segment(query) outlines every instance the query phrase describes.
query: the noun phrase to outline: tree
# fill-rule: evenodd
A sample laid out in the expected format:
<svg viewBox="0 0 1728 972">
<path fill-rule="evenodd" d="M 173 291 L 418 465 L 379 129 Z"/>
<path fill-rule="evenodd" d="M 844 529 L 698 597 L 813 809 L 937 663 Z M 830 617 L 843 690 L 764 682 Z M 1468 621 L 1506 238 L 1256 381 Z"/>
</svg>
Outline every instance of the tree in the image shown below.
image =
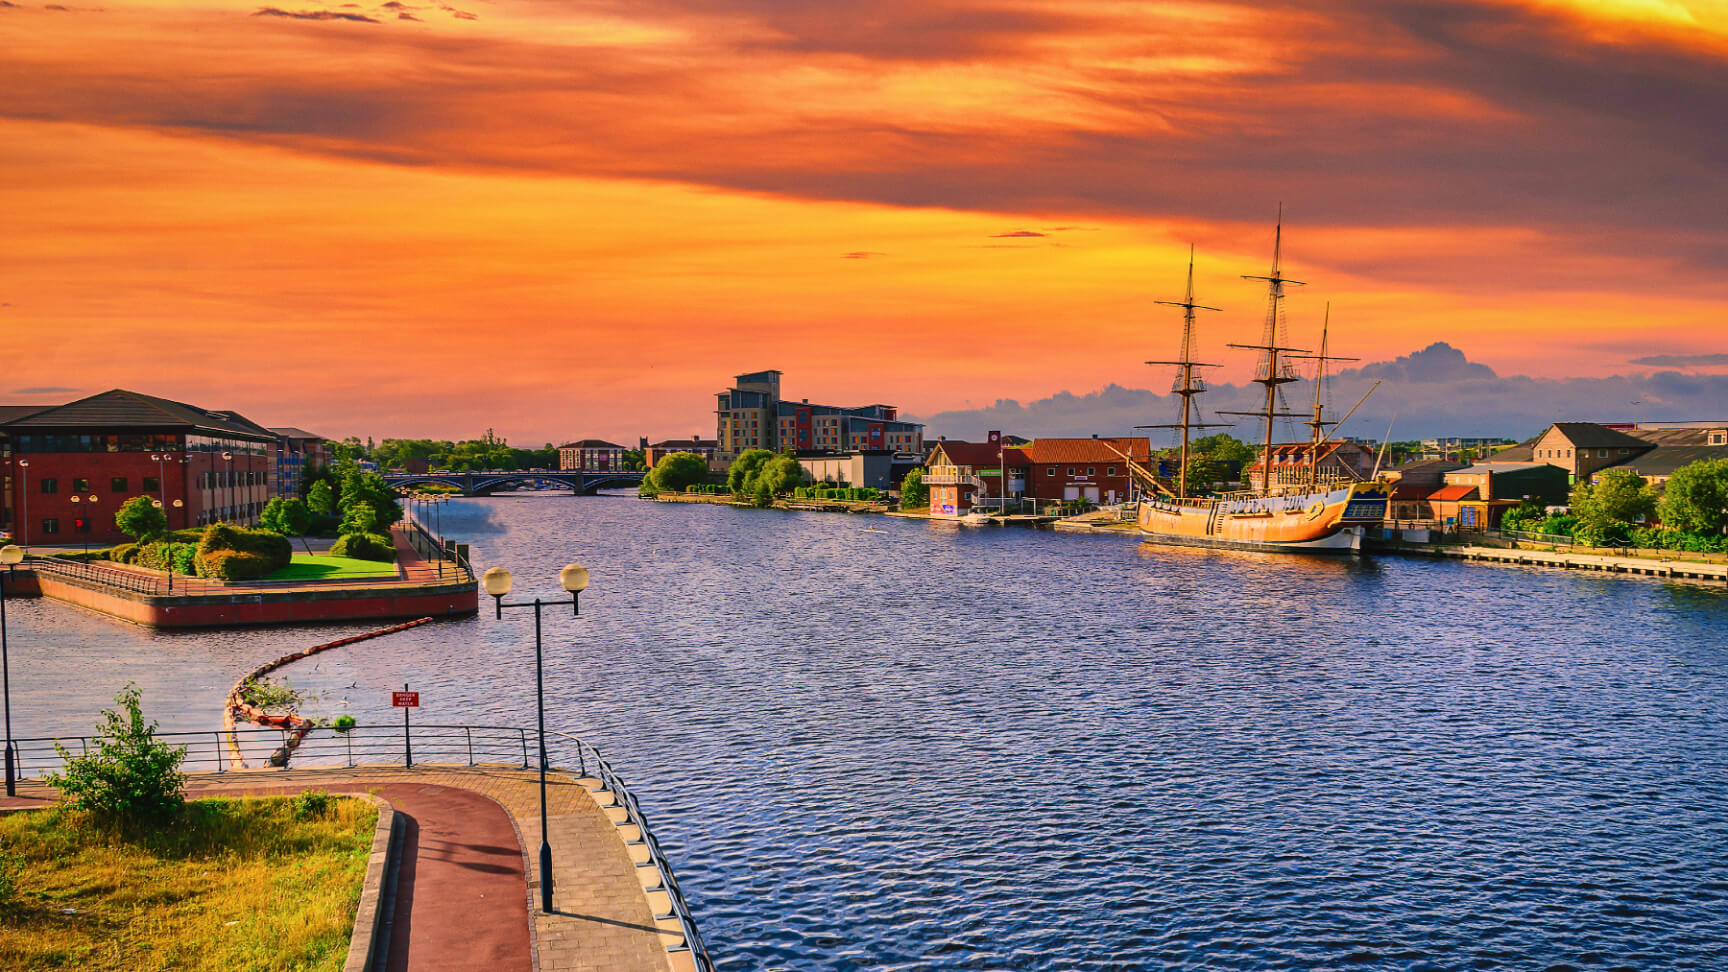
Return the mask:
<svg viewBox="0 0 1728 972">
<path fill-rule="evenodd" d="M 1198 454 L 1210 456 L 1213 460 L 1220 464 L 1232 462 L 1249 463 L 1256 459 L 1256 450 L 1225 432 L 1190 440 L 1190 457 Z"/>
<path fill-rule="evenodd" d="M 924 482 L 925 470 L 920 466 L 908 471 L 901 484 L 901 509 L 912 509 L 928 507 L 930 502 L 928 486 Z"/>
<path fill-rule="evenodd" d="M 1676 469 L 1667 481 L 1659 508 L 1661 521 L 1665 527 L 1703 534 L 1720 534 L 1728 532 L 1728 458 L 1698 461 Z"/>
<path fill-rule="evenodd" d="M 644 488 L 650 492 L 682 492 L 687 486 L 702 482 L 708 476 L 707 462 L 699 454 L 688 452 L 674 452 L 661 457 L 644 481 Z"/>
<path fill-rule="evenodd" d="M 184 777 L 180 770 L 186 755 L 184 747 L 172 746 L 155 738 L 157 722 L 146 723 L 141 713 L 141 691 L 130 682 L 115 696 L 116 709 L 104 709 L 92 751 L 75 756 L 56 743 L 64 768 L 61 773 L 48 775 L 47 780 L 77 809 L 88 811 L 122 825 L 158 823 L 174 815 L 184 803 Z"/>
<path fill-rule="evenodd" d="M 312 516 L 305 502 L 297 497 L 285 499 L 278 497 L 270 500 L 266 505 L 260 517 L 261 524 L 264 528 L 290 537 L 303 536 L 311 526 Z M 307 551 L 310 555 L 310 547 L 306 546 Z"/>
<path fill-rule="evenodd" d="M 1535 499 L 1526 498 L 1516 507 L 1506 512 L 1502 517 L 1501 529 L 1514 531 L 1537 532 L 1540 525 L 1547 517 L 1544 505 Z"/>
<path fill-rule="evenodd" d="M 775 455 L 764 462 L 756 472 L 756 483 L 766 488 L 770 495 L 780 495 L 788 493 L 805 482 L 805 474 L 803 468 L 796 458 L 790 455 Z"/>
<path fill-rule="evenodd" d="M 640 450 L 625 450 L 622 454 L 620 460 L 622 468 L 628 470 L 641 470 L 646 469 L 645 453 Z"/>
<path fill-rule="evenodd" d="M 165 514 L 152 498 L 145 496 L 135 496 L 124 502 L 115 514 L 115 526 L 141 544 L 167 531 L 167 521 Z"/>
<path fill-rule="evenodd" d="M 1223 477 L 1223 471 L 1219 462 L 1207 453 L 1190 454 L 1187 469 L 1187 486 L 1190 491 L 1213 489 Z"/>
<path fill-rule="evenodd" d="M 306 494 L 306 504 L 313 513 L 326 515 L 332 512 L 334 499 L 333 492 L 328 482 L 319 479 L 311 485 Z"/>
<path fill-rule="evenodd" d="M 286 530 L 282 528 L 280 520 L 283 501 L 281 497 L 273 497 L 266 504 L 259 517 L 259 524 L 262 528 L 286 535 Z"/>
<path fill-rule="evenodd" d="M 1625 542 L 1632 524 L 1646 522 L 1654 515 L 1657 499 L 1655 492 L 1637 472 L 1626 469 L 1610 469 L 1598 474 L 1596 483 L 1579 483 L 1573 490 L 1570 503 L 1571 512 L 1578 520 L 1576 536 L 1588 543 Z"/>
<path fill-rule="evenodd" d="M 374 506 L 363 500 L 357 500 L 344 507 L 344 515 L 338 530 L 341 535 L 368 534 L 375 532 L 378 518 Z"/>
<path fill-rule="evenodd" d="M 768 460 L 775 456 L 774 452 L 764 449 L 749 449 L 737 456 L 729 467 L 727 483 L 729 490 L 735 494 L 744 495 L 753 489 L 754 483 L 750 481 L 757 470 Z"/>
</svg>

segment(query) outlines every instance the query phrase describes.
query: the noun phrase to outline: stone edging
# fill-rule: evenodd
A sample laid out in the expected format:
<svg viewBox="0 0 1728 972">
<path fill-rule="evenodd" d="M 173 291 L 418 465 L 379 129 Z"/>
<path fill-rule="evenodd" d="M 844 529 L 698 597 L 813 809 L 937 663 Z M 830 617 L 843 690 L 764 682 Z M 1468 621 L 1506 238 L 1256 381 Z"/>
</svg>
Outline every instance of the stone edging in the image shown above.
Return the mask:
<svg viewBox="0 0 1728 972">
<path fill-rule="evenodd" d="M 378 807 L 379 816 L 370 853 L 361 896 L 355 917 L 352 934 L 343 972 L 366 972 L 374 966 L 381 946 L 380 933 L 383 926 L 382 894 L 386 876 L 399 849 L 399 835 L 401 826 L 393 807 L 387 800 L 373 794 L 350 794 L 355 797 L 369 800 Z"/>
</svg>

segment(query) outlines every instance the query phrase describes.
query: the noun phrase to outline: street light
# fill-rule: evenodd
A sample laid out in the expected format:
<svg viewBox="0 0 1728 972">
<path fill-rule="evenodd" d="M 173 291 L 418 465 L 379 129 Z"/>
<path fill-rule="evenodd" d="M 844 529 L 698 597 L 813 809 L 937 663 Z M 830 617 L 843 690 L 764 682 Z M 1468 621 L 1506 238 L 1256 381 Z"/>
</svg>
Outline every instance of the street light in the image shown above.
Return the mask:
<svg viewBox="0 0 1728 972">
<path fill-rule="evenodd" d="M 0 565 L 6 566 L 6 571 L 0 575 L 0 690 L 4 697 L 5 735 L 4 758 L 6 796 L 16 796 L 16 754 L 13 742 L 10 717 L 9 664 L 6 643 L 6 621 L 5 614 L 6 582 L 11 579 L 16 565 L 22 561 L 24 552 L 19 546 L 9 544 L 0 549 Z"/>
<path fill-rule="evenodd" d="M 503 608 L 533 607 L 535 616 L 536 682 L 540 756 L 539 778 L 542 841 L 539 851 L 542 913 L 551 913 L 553 909 L 552 859 L 548 836 L 546 776 L 547 764 L 544 717 L 543 659 L 541 614 L 544 603 L 539 597 L 530 602 L 505 603 L 503 599 L 512 587 L 512 574 L 504 568 L 494 566 L 483 573 L 482 588 L 495 599 L 496 616 L 501 619 Z M 589 571 L 584 567 L 573 562 L 559 572 L 559 583 L 571 596 L 574 616 L 579 616 L 579 594 L 589 585 Z"/>
<path fill-rule="evenodd" d="M 19 478 L 19 493 L 21 501 L 21 518 L 20 522 L 23 529 L 22 538 L 24 547 L 28 549 L 28 526 L 27 503 L 28 494 L 26 474 L 21 471 Z M 21 458 L 16 461 L 21 470 L 27 470 L 30 461 Z"/>
<path fill-rule="evenodd" d="M 185 457 L 174 453 L 163 452 L 151 454 L 151 459 L 158 462 L 158 489 L 160 501 L 155 504 L 167 514 L 166 482 L 164 465 L 168 461 L 176 461 L 183 464 L 187 461 Z M 172 505 L 175 509 L 183 508 L 184 504 L 182 500 L 175 500 Z M 169 529 L 173 529 L 171 521 L 167 524 Z M 182 476 L 184 486 L 184 474 Z M 182 527 L 187 525 L 183 522 Z"/>
<path fill-rule="evenodd" d="M 224 451 L 220 456 L 227 464 L 226 478 L 227 484 L 227 499 L 225 511 L 230 522 L 234 517 L 233 499 L 234 495 L 233 484 L 233 462 L 234 456 L 231 451 Z"/>
</svg>

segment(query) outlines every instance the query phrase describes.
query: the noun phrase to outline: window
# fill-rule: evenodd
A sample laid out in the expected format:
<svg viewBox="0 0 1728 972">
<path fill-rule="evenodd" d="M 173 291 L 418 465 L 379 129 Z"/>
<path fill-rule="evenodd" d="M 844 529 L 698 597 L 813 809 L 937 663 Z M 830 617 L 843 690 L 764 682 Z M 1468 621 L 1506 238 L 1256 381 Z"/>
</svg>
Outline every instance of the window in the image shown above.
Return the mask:
<svg viewBox="0 0 1728 972">
<path fill-rule="evenodd" d="M 1116 476 L 1116 466 L 1108 466 L 1107 469 L 1107 474 L 1111 476 Z"/>
<path fill-rule="evenodd" d="M 115 493 L 124 493 L 128 491 L 128 477 L 111 477 L 111 491 Z"/>
<path fill-rule="evenodd" d="M 72 491 L 75 493 L 83 493 L 89 491 L 88 480 L 83 478 L 74 478 L 72 482 Z"/>
<path fill-rule="evenodd" d="M 1073 476 L 1075 473 L 1075 467 L 1067 467 L 1066 471 L 1068 476 Z"/>
<path fill-rule="evenodd" d="M 1619 455 L 1624 456 L 1628 454 L 1629 450 L 1626 448 L 1620 448 L 1619 451 Z"/>
<path fill-rule="evenodd" d="M 142 489 L 146 492 L 156 492 L 160 490 L 159 478 L 155 477 L 143 477 L 142 482 Z"/>
<path fill-rule="evenodd" d="M 1046 471 L 1048 477 L 1055 477 L 1056 472 L 1054 467 L 1049 467 Z"/>
<path fill-rule="evenodd" d="M 59 530 L 58 518 L 44 518 L 41 522 L 42 532 L 45 534 L 57 534 Z"/>
<path fill-rule="evenodd" d="M 57 494 L 57 479 L 53 478 L 44 478 L 40 480 L 40 491 L 44 494 Z"/>
<path fill-rule="evenodd" d="M 1095 474 L 1095 467 L 1087 467 L 1087 475 L 1090 476 Z"/>
</svg>

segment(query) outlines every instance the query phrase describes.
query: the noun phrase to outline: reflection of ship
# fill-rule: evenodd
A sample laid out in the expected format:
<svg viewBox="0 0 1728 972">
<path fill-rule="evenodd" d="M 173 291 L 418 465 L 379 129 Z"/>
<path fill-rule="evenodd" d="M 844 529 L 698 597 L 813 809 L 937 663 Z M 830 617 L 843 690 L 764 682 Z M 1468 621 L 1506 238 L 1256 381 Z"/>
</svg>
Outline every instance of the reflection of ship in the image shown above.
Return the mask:
<svg viewBox="0 0 1728 972">
<path fill-rule="evenodd" d="M 1244 470 L 1244 483 L 1255 488 L 1214 497 L 1189 495 L 1189 433 L 1192 428 L 1213 427 L 1200 421 L 1193 398 L 1207 389 L 1195 370 L 1214 366 L 1193 361 L 1193 327 L 1196 309 L 1217 310 L 1194 302 L 1192 255 L 1185 300 L 1161 302 L 1185 310 L 1180 361 L 1148 363 L 1180 366 L 1172 391 L 1181 398 L 1181 422 L 1157 428 L 1181 428 L 1181 445 L 1174 491 L 1151 470 L 1128 463 L 1144 492 L 1139 511 L 1139 526 L 1149 541 L 1262 550 L 1329 551 L 1349 552 L 1359 549 L 1366 525 L 1383 521 L 1391 486 L 1377 478 L 1377 466 L 1365 479 L 1333 458 L 1342 442 L 1328 442 L 1321 390 L 1328 359 L 1324 335 L 1319 355 L 1279 344 L 1284 285 L 1301 283 L 1284 279 L 1280 271 L 1281 219 L 1270 274 L 1244 278 L 1268 281 L 1268 311 L 1260 345 L 1230 345 L 1263 353 L 1254 381 L 1266 387 L 1264 407 L 1260 411 L 1228 413 L 1263 417 L 1265 437 L 1257 484 L 1251 471 Z M 1273 465 L 1275 418 L 1300 417 L 1298 413 L 1279 410 L 1279 386 L 1299 380 L 1290 361 L 1293 356 L 1318 360 L 1313 414 L 1305 423 L 1312 429 L 1312 440 L 1299 449 L 1301 462 Z"/>
</svg>

